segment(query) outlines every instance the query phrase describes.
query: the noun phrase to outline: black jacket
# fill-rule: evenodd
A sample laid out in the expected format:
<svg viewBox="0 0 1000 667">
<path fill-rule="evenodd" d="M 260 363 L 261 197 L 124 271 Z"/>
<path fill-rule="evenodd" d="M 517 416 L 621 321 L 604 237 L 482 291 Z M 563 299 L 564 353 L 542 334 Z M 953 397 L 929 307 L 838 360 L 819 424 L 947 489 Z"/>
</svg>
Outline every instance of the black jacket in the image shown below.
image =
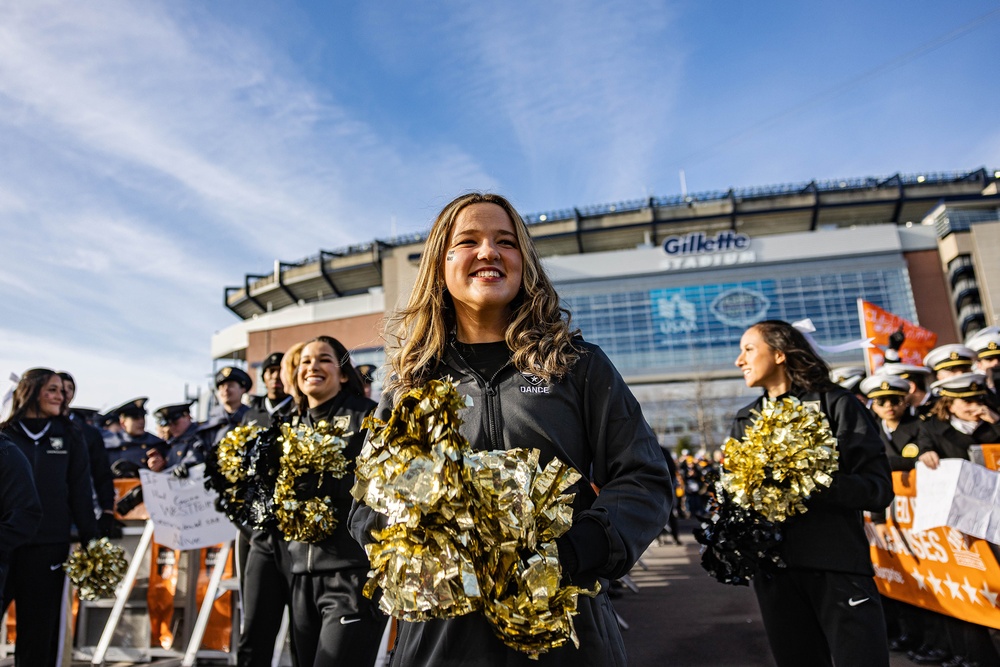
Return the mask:
<svg viewBox="0 0 1000 667">
<path fill-rule="evenodd" d="M 3 591 L 11 552 L 17 547 L 31 539 L 37 530 L 42 518 L 42 509 L 39 497 L 35 488 L 30 464 L 15 443 L 0 433 L 0 594 Z"/>
<path fill-rule="evenodd" d="M 91 475 L 98 506 L 101 510 L 110 511 L 114 510 L 115 493 L 113 475 L 108 458 L 103 435 L 99 429 L 79 419 L 73 419 L 72 412 L 69 418 L 73 426 L 79 430 L 81 439 L 86 443 L 90 462 Z"/>
<path fill-rule="evenodd" d="M 973 433 L 966 434 L 954 428 L 949 421 L 944 421 L 932 416 L 924 420 L 921 432 L 920 447 L 920 454 L 929 451 L 934 451 L 942 458 L 955 458 L 969 460 L 969 447 L 978 444 L 1000 443 L 1000 424 L 991 424 L 987 422 L 981 422 Z"/>
<path fill-rule="evenodd" d="M 267 396 L 254 396 L 250 401 L 247 411 L 243 414 L 241 423 L 244 425 L 255 423 L 262 428 L 266 428 L 270 426 L 273 420 L 281 420 L 292 415 L 295 411 L 295 404 L 290 396 L 280 403 L 278 407 L 272 412 L 268 411 Z"/>
<path fill-rule="evenodd" d="M 76 524 L 80 541 L 85 544 L 96 535 L 97 529 L 93 501 L 93 489 L 87 450 L 76 429 L 63 417 L 47 420 L 50 426 L 37 443 L 25 433 L 19 422 L 10 424 L 2 430 L 18 447 L 31 464 L 34 484 L 42 504 L 43 518 L 38 531 L 28 544 L 43 544 L 71 542 L 71 525 Z"/>
<path fill-rule="evenodd" d="M 921 427 L 923 420 L 906 412 L 901 419 L 896 429 L 888 436 L 878 420 L 876 420 L 889 462 L 891 470 L 896 471 L 913 470 L 919 454 L 919 443 Z"/>
<path fill-rule="evenodd" d="M 548 652 L 535 662 L 502 644 L 480 613 L 449 619 L 437 619 L 422 623 L 401 623 L 393 665 L 464 666 L 559 665 L 611 667 L 628 664 L 613 609 L 606 594 L 608 581 L 625 575 L 666 523 L 673 496 L 672 482 L 657 440 L 642 415 L 641 408 L 610 360 L 597 346 L 577 340 L 582 355 L 568 375 L 558 382 L 546 382 L 534 375 L 520 373 L 509 363 L 488 380 L 474 372 L 452 345 L 432 377 L 459 380 L 458 391 L 473 397 L 473 404 L 462 413 L 461 433 L 476 450 L 505 450 L 524 447 L 540 449 L 540 466 L 557 457 L 583 474 L 575 489 L 573 528 L 561 539 L 569 541 L 578 557 L 577 572 L 570 572 L 576 584 L 591 585 L 600 577 L 603 591 L 595 598 L 579 595 L 575 628 L 581 644 L 579 651 L 570 644 Z M 371 541 L 370 530 L 378 524 L 378 515 L 359 503 L 352 514 L 351 533 L 364 544 Z M 385 421 L 393 406 L 392 397 L 384 393 L 376 415 Z M 601 491 L 596 497 L 590 486 L 591 480 Z"/>
<path fill-rule="evenodd" d="M 793 516 L 784 522 L 784 538 L 780 548 L 781 555 L 788 567 L 873 575 L 869 545 L 863 529 L 863 511 L 883 512 L 894 498 L 890 467 L 877 426 L 867 410 L 850 392 L 837 388 L 823 392 L 802 394 L 797 397 L 805 403 L 816 402 L 827 417 L 837 442 L 839 464 L 831 486 L 815 493 L 806 503 L 808 510 L 803 514 Z M 752 423 L 751 410 L 761 408 L 764 396 L 738 411 L 731 436 L 740 440 Z"/>
<path fill-rule="evenodd" d="M 331 537 L 317 543 L 288 541 L 292 574 L 327 574 L 346 569 L 356 568 L 369 569 L 369 561 L 364 549 L 351 536 L 349 530 L 349 518 L 352 502 L 351 490 L 354 484 L 354 463 L 363 446 L 366 432 L 361 426 L 364 418 L 372 412 L 377 404 L 369 399 L 340 392 L 336 397 L 323 406 L 321 411 L 309 411 L 300 418 L 293 418 L 289 421 L 294 425 L 300 420 L 312 427 L 320 421 L 329 421 L 338 416 L 349 416 L 351 436 L 344 454 L 349 462 L 347 474 L 342 479 L 327 478 L 315 495 L 331 497 L 337 522 Z M 314 412 L 322 413 L 314 416 Z"/>
</svg>

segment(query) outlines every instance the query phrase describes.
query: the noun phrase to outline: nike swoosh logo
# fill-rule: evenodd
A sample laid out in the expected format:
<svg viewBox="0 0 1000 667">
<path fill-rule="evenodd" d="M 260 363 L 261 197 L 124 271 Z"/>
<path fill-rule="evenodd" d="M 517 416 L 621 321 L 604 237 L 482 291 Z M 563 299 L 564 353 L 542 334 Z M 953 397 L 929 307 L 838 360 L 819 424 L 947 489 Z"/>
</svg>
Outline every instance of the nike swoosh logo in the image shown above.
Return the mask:
<svg viewBox="0 0 1000 667">
<path fill-rule="evenodd" d="M 351 623 L 358 622 L 362 619 L 358 618 L 354 618 L 342 617 L 340 619 L 340 623 L 344 625 L 350 624 Z"/>
<path fill-rule="evenodd" d="M 849 599 L 848 604 L 853 607 L 861 604 L 869 600 L 870 598 L 865 597 L 867 598 L 858 599 L 858 600 L 852 599 L 854 598 Z"/>
<path fill-rule="evenodd" d="M 54 565 L 50 565 L 50 571 L 54 571 L 63 567 L 63 563 L 61 563 Z"/>
</svg>

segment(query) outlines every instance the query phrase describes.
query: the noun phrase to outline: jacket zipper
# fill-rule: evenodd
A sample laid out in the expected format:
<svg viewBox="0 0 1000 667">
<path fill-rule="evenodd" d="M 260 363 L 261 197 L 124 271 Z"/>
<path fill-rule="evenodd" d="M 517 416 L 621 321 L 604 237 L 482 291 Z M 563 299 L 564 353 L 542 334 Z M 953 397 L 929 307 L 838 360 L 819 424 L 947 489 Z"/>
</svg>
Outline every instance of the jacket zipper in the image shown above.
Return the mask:
<svg viewBox="0 0 1000 667">
<path fill-rule="evenodd" d="M 487 433 L 493 450 L 500 450 L 504 448 L 499 423 L 499 419 L 495 417 L 499 413 L 498 398 L 498 392 L 495 383 L 496 378 L 511 364 L 510 359 L 486 381 L 478 372 L 473 369 L 454 345 L 451 345 L 452 351 L 459 359 L 467 371 L 476 379 L 477 383 L 485 389 L 487 397 L 486 408 Z"/>
</svg>

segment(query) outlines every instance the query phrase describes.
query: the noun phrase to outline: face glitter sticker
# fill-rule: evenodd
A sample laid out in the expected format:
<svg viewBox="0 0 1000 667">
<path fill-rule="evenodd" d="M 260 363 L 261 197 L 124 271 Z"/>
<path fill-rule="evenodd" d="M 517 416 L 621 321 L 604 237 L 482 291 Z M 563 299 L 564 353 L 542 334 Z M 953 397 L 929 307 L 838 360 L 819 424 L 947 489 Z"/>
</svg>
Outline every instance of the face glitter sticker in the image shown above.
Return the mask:
<svg viewBox="0 0 1000 667">
<path fill-rule="evenodd" d="M 454 261 L 455 257 L 455 251 L 453 250 L 449 250 L 446 257 L 446 261 Z"/>
</svg>

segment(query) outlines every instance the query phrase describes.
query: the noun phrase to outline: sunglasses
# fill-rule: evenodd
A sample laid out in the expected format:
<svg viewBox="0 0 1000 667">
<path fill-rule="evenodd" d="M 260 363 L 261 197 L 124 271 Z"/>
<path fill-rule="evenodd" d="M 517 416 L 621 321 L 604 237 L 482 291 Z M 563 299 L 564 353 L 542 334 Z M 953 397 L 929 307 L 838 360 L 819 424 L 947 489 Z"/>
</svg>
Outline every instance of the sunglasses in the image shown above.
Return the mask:
<svg viewBox="0 0 1000 667">
<path fill-rule="evenodd" d="M 898 406 L 904 403 L 905 398 L 898 396 L 881 396 L 883 397 L 878 397 L 872 400 L 874 403 L 880 405 L 885 405 Z"/>
</svg>

